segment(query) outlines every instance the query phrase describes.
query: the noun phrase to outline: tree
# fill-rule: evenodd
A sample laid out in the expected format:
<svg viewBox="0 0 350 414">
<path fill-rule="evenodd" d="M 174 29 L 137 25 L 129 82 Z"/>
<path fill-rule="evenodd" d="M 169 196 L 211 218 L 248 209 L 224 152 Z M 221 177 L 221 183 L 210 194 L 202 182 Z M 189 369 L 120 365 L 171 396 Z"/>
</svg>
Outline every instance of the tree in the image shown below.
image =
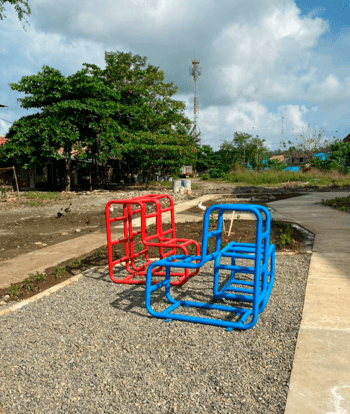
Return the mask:
<svg viewBox="0 0 350 414">
<path fill-rule="evenodd" d="M 184 103 L 169 99 L 178 89 L 171 84 L 163 84 L 164 73 L 151 65 L 142 70 L 146 58 L 120 52 L 114 53 L 105 53 L 107 68 L 103 70 L 94 65 L 84 63 L 85 68 L 66 78 L 57 70 L 44 66 L 42 72 L 37 75 L 23 77 L 18 84 L 11 84 L 11 88 L 25 93 L 27 96 L 19 100 L 23 109 L 35 108 L 42 112 L 17 120 L 7 134 L 8 141 L 1 149 L 4 159 L 13 159 L 25 168 L 38 165 L 49 158 L 54 159 L 64 159 L 66 163 L 66 191 L 70 190 L 70 166 L 73 151 L 75 160 L 93 160 L 98 172 L 98 164 L 106 165 L 109 159 L 114 158 L 133 157 L 138 160 L 137 169 L 145 168 L 149 177 L 160 166 L 170 169 L 187 162 L 195 160 L 196 148 L 187 132 L 191 121 L 184 116 Z"/>
<path fill-rule="evenodd" d="M 319 168 L 328 170 L 332 169 L 336 169 L 342 173 L 348 173 L 350 170 L 350 143 L 341 141 L 342 140 L 338 140 L 330 145 L 331 153 L 327 156 L 326 156 L 324 160 L 318 159 L 313 160 L 313 165 Z"/>
<path fill-rule="evenodd" d="M 89 65 L 93 74 L 97 74 L 112 85 L 116 90 L 120 91 L 123 104 L 132 107 L 130 114 L 129 125 L 132 135 L 126 148 L 128 155 L 138 160 L 139 169 L 146 170 L 149 181 L 152 174 L 160 168 L 169 172 L 182 165 L 195 162 L 197 149 L 194 142 L 188 131 L 192 122 L 184 115 L 185 103 L 170 98 L 179 90 L 172 82 L 164 83 L 164 73 L 158 67 L 148 64 L 146 68 L 146 57 L 120 52 L 105 52 L 106 70 L 101 72 L 95 65 Z"/>
<path fill-rule="evenodd" d="M 15 6 L 14 7 L 17 13 L 19 20 L 21 21 L 24 19 L 24 15 L 29 15 L 31 14 L 31 10 L 27 0 L 0 0 L 0 20 L 2 20 L 7 17 L 2 13 L 5 11 L 4 3 L 8 3 Z M 25 21 L 29 24 L 26 20 Z"/>
<path fill-rule="evenodd" d="M 123 142 L 123 130 L 119 122 L 115 120 L 121 110 L 120 99 L 120 94 L 95 77 L 88 76 L 88 70 L 84 69 L 66 78 L 57 70 L 44 66 L 43 71 L 36 75 L 22 77 L 21 81 L 17 84 L 11 84 L 11 88 L 25 93 L 26 97 L 19 99 L 23 108 L 35 108 L 42 111 L 32 115 L 23 117 L 14 123 L 6 136 L 8 141 L 1 148 L 1 153 L 5 160 L 14 160 L 17 164 L 26 168 L 38 166 L 49 159 L 64 159 L 66 163 L 66 190 L 70 191 L 70 171 L 72 152 L 75 158 L 83 160 L 92 158 L 101 162 L 105 161 L 111 156 L 121 155 L 121 149 L 117 144 L 118 139 Z"/>
<path fill-rule="evenodd" d="M 262 162 L 268 153 L 268 149 L 264 145 L 265 140 L 261 139 L 257 136 L 254 138 L 251 134 L 240 132 L 235 132 L 233 140 L 231 142 L 225 141 L 220 148 L 220 152 L 227 165 L 231 159 L 231 167 L 237 164 L 245 167 L 249 163 L 253 168 L 258 169 L 262 168 Z"/>
<path fill-rule="evenodd" d="M 203 145 L 202 147 L 198 147 L 197 150 L 197 156 L 196 167 L 197 171 L 201 172 L 209 170 L 213 168 L 217 168 L 218 164 L 217 156 L 212 147 L 208 145 Z"/>
<path fill-rule="evenodd" d="M 269 169 L 277 171 L 281 171 L 283 170 L 288 166 L 285 163 L 277 159 L 269 159 L 268 161 L 267 159 L 266 165 Z"/>
<path fill-rule="evenodd" d="M 296 142 L 288 141 L 289 146 L 287 150 L 287 143 L 284 141 L 281 142 L 281 146 L 287 156 L 294 158 L 300 158 L 302 157 L 305 161 L 305 163 L 310 162 L 314 155 L 328 147 L 331 143 L 325 137 L 324 133 L 327 128 L 321 129 L 318 132 L 315 127 L 312 131 L 308 123 L 308 130 L 298 135 Z"/>
</svg>

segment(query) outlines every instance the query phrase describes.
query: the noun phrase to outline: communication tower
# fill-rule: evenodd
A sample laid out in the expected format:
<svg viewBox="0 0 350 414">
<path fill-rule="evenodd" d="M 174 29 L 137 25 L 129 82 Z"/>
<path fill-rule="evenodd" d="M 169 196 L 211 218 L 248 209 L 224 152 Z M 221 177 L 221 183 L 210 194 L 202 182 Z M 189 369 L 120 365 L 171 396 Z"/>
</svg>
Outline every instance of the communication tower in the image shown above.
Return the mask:
<svg viewBox="0 0 350 414">
<path fill-rule="evenodd" d="M 200 137 L 198 140 L 197 131 L 198 108 L 198 102 L 196 94 L 197 90 L 197 80 L 199 75 L 201 75 L 201 74 L 198 69 L 198 65 L 200 64 L 200 60 L 192 59 L 192 68 L 190 68 L 190 76 L 193 76 L 194 84 L 194 125 L 192 130 L 192 134 L 195 142 L 200 142 L 200 146 L 202 146 L 201 139 Z"/>
</svg>

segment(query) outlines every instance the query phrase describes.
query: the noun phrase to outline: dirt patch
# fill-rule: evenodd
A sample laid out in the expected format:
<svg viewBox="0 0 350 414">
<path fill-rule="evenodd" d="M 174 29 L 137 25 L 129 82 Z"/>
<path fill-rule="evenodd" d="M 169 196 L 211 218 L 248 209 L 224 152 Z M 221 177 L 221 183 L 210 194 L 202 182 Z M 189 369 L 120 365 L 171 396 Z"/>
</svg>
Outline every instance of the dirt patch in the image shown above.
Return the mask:
<svg viewBox="0 0 350 414">
<path fill-rule="evenodd" d="M 62 263 L 58 266 L 54 268 L 49 268 L 42 274 L 34 274 L 20 283 L 15 284 L 6 289 L 0 289 L 0 298 L 5 298 L 6 303 L 23 300 L 28 298 L 61 282 L 87 269 L 98 266 L 105 266 L 108 264 L 107 251 L 105 246 L 87 257 L 77 259 L 70 263 Z M 287 251 L 297 253 L 305 252 L 304 235 L 296 229 L 285 223 L 272 221 L 271 226 L 271 243 L 276 245 L 276 251 Z M 226 232 L 222 238 L 224 242 L 237 241 L 252 243 L 255 241 L 256 222 L 249 220 L 234 220 L 230 235 L 227 234 L 230 226 L 230 220 L 225 220 L 225 224 Z M 176 224 L 176 237 L 196 240 L 201 248 L 203 224 L 202 222 L 187 222 Z M 122 245 L 113 246 L 113 252 L 114 260 L 123 256 L 124 252 Z M 149 248 L 150 257 L 157 257 L 158 250 L 154 248 Z M 208 247 L 209 253 L 215 249 L 212 242 Z M 165 230 L 171 227 L 168 225 L 164 225 Z"/>
<path fill-rule="evenodd" d="M 39 215 L 24 218 L 7 223 L 0 224 L 0 261 L 6 260 L 55 244 L 81 236 L 94 231 L 105 230 L 105 216 L 103 212 L 104 211 L 81 213 L 69 213 L 58 219 L 56 214 L 49 217 L 43 217 Z"/>
<path fill-rule="evenodd" d="M 71 211 L 58 219 L 57 214 L 62 209 L 69 208 L 70 201 L 52 201 L 50 206 L 38 208 L 22 208 L 9 212 L 0 211 L 0 262 L 41 249 L 47 246 L 53 245 L 85 235 L 89 233 L 99 231 L 104 233 L 106 228 L 105 219 L 105 206 L 108 201 L 115 199 L 129 198 L 147 193 L 137 191 L 130 193 L 123 192 L 115 193 L 104 192 L 100 194 L 77 196 L 72 202 Z M 175 204 L 195 197 L 184 195 L 182 200 L 173 197 Z M 121 215 L 121 208 L 116 208 L 114 212 L 114 216 Z M 155 192 L 151 190 L 150 193 Z"/>
</svg>

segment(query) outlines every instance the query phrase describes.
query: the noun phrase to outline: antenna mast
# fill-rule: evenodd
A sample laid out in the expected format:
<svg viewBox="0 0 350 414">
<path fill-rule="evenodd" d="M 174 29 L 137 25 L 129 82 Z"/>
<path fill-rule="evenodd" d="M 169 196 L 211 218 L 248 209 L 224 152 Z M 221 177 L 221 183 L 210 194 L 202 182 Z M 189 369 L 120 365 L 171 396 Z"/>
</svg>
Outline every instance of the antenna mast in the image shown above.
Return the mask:
<svg viewBox="0 0 350 414">
<path fill-rule="evenodd" d="M 190 67 L 190 76 L 193 76 L 194 84 L 194 126 L 192 131 L 194 140 L 196 142 L 198 142 L 197 131 L 198 107 L 198 103 L 196 94 L 197 88 L 197 80 L 199 75 L 201 75 L 201 74 L 198 70 L 198 66 L 200 62 L 199 60 L 193 59 L 192 60 L 192 70 Z M 201 137 L 199 140 L 200 142 L 200 146 L 202 146 Z"/>
</svg>

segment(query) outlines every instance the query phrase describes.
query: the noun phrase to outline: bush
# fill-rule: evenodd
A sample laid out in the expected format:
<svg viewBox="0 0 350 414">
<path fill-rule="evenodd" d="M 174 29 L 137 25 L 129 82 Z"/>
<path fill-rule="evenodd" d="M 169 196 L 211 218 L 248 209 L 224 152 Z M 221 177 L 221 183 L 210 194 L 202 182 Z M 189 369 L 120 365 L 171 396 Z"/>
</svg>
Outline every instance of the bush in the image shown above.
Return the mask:
<svg viewBox="0 0 350 414">
<path fill-rule="evenodd" d="M 272 169 L 270 170 L 280 171 L 284 170 L 287 166 L 285 163 L 280 161 L 276 159 L 271 159 L 273 160 L 268 160 L 266 164 L 268 168 Z"/>
<path fill-rule="evenodd" d="M 201 178 L 203 180 L 209 180 L 210 177 L 208 173 L 206 173 L 202 175 Z"/>
<path fill-rule="evenodd" d="M 211 169 L 210 168 L 209 173 L 210 178 L 223 178 L 225 175 L 224 171 L 223 171 L 219 169 Z"/>
</svg>

